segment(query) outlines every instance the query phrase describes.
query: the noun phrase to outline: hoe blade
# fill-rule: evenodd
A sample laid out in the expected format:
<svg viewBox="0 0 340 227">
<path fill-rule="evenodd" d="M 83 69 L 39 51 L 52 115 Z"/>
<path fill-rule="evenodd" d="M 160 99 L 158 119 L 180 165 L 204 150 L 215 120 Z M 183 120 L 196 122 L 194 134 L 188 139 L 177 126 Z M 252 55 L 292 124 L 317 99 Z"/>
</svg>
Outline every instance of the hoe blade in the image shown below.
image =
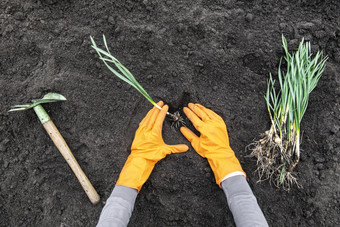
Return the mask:
<svg viewBox="0 0 340 227">
<path fill-rule="evenodd" d="M 66 99 L 63 95 L 56 93 L 47 93 L 42 99 L 38 99 L 32 100 L 32 104 L 16 105 L 11 108 L 8 112 L 21 111 L 26 110 L 32 108 L 33 108 L 38 105 L 45 103 L 48 103 L 60 101 L 66 101 Z"/>
<path fill-rule="evenodd" d="M 41 99 L 32 100 L 33 103 L 36 104 L 46 103 L 53 102 L 62 101 L 66 101 L 66 99 L 63 95 L 56 93 L 49 93 L 47 94 Z"/>
</svg>

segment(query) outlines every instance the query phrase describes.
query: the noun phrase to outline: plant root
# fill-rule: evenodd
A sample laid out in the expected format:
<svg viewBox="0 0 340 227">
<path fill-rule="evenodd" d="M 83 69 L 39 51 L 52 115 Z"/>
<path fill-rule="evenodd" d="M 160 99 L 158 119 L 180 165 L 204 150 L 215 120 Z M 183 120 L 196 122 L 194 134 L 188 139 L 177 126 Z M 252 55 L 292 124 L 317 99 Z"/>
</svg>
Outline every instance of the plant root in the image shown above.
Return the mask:
<svg viewBox="0 0 340 227">
<path fill-rule="evenodd" d="M 171 127 L 176 129 L 180 128 L 180 127 L 185 125 L 184 118 L 181 116 L 179 111 L 174 112 L 173 114 L 169 113 L 167 115 L 169 118 L 171 122 Z"/>
<path fill-rule="evenodd" d="M 258 182 L 261 182 L 267 180 L 272 183 L 277 187 L 282 187 L 284 190 L 289 191 L 293 185 L 297 185 L 299 189 L 302 187 L 298 182 L 292 170 L 297 164 L 296 160 L 299 160 L 294 157 L 294 151 L 287 141 L 282 141 L 273 131 L 275 130 L 271 130 L 263 134 L 261 139 L 247 146 L 247 150 L 251 151 L 249 157 L 257 157 L 257 169 L 254 171 L 257 172 L 259 178 Z"/>
</svg>

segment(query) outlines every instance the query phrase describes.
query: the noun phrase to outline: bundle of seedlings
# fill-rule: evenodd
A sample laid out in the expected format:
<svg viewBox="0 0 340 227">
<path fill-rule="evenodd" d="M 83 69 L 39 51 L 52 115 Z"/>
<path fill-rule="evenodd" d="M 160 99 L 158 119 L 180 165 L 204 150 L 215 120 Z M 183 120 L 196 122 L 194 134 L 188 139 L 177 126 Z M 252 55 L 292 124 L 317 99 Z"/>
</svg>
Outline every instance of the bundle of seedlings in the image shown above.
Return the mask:
<svg viewBox="0 0 340 227">
<path fill-rule="evenodd" d="M 125 82 L 129 84 L 142 94 L 151 104 L 155 106 L 159 109 L 161 109 L 161 107 L 156 104 L 156 103 L 144 89 L 135 78 L 130 71 L 113 56 L 111 54 L 109 50 L 105 36 L 104 34 L 103 36 L 103 40 L 106 50 L 97 47 L 96 43 L 92 37 L 90 37 L 92 44 L 92 48 L 94 48 L 99 56 L 99 58 L 103 61 L 106 66 L 112 73 Z M 179 128 L 180 126 L 185 124 L 183 118 L 177 110 L 174 114 L 167 112 L 167 115 L 170 119 L 172 123 L 172 127 Z M 115 65 L 116 69 L 112 68 L 111 65 Z"/>
<path fill-rule="evenodd" d="M 267 84 L 267 90 L 265 98 L 271 123 L 270 129 L 263 134 L 261 139 L 251 144 L 250 145 L 251 154 L 249 155 L 257 158 L 257 172 L 259 177 L 259 181 L 268 180 L 277 186 L 289 190 L 294 184 L 300 187 L 299 183 L 294 175 L 293 171 L 299 161 L 300 157 L 301 128 L 300 127 L 302 118 L 307 108 L 310 94 L 316 86 L 325 68 L 325 63 L 328 57 L 323 57 L 323 52 L 318 52 L 314 55 L 311 54 L 311 47 L 310 42 L 305 42 L 302 40 L 296 52 L 291 54 L 288 52 L 287 41 L 282 34 L 282 41 L 285 54 L 284 59 L 281 58 L 278 70 L 278 87 L 271 74 Z M 281 69 L 281 65 L 286 65 L 286 70 Z"/>
</svg>

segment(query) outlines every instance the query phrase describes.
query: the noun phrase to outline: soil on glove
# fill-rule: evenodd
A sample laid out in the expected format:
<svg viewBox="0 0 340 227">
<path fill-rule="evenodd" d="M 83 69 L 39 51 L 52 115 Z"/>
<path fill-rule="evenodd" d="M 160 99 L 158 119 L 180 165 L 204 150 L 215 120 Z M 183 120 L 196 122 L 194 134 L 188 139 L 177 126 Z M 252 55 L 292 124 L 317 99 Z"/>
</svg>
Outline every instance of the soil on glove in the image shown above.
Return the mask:
<svg viewBox="0 0 340 227">
<path fill-rule="evenodd" d="M 340 156 L 340 3 L 336 0 L 273 1 L 269 0 L 184 1 L 130 0 L 108 1 L 36 0 L 1 0 L 0 5 L 0 221 L 0 226 L 94 226 L 126 160 L 138 124 L 152 106 L 137 91 L 118 79 L 106 68 L 90 45 L 90 35 L 94 37 L 98 45 L 102 45 L 102 34 L 106 35 L 112 54 L 122 62 L 156 101 L 164 100 L 173 111 L 182 109 L 189 102 L 197 102 L 219 113 L 227 123 L 231 144 L 247 175 L 247 179 L 270 226 L 340 226 L 339 196 L 340 192 L 339 160 Z M 282 54 L 281 33 L 286 36 L 291 50 L 295 49 L 302 38 L 311 41 L 313 51 L 322 50 L 329 56 L 326 69 L 317 87 L 310 96 L 310 103 L 302 123 L 301 160 L 295 170 L 302 189 L 294 187 L 288 192 L 278 189 L 266 182 L 257 183 L 256 160 L 247 156 L 246 146 L 269 128 L 270 124 L 264 98 L 269 72 L 275 75 Z M 137 198 L 129 226 L 235 226 L 223 192 L 216 184 L 208 163 L 191 148 L 187 153 L 170 155 L 158 163 Z M 67 98 L 67 102 L 44 105 L 67 142 L 76 158 L 101 197 L 100 204 L 92 205 L 69 167 L 46 133 L 32 110 L 18 113 L 6 113 L 12 105 L 25 103 L 33 99 L 41 97 L 48 92 L 59 92 Z M 163 133 L 166 144 L 188 143 L 179 131 L 170 127 L 170 122 L 165 121 Z"/>
</svg>

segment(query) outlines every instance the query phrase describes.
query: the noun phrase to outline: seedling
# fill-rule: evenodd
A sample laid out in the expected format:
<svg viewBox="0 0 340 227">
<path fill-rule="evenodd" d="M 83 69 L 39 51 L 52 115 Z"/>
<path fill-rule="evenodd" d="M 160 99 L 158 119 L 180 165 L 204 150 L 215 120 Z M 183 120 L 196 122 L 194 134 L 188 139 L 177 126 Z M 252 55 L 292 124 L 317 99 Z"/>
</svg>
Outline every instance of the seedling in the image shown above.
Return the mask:
<svg viewBox="0 0 340 227">
<path fill-rule="evenodd" d="M 252 151 L 251 156 L 257 157 L 257 171 L 260 180 L 269 180 L 279 187 L 281 186 L 285 189 L 289 190 L 293 184 L 299 185 L 293 171 L 300 159 L 300 144 L 301 140 L 300 133 L 301 133 L 300 126 L 302 118 L 307 108 L 309 95 L 316 86 L 325 68 L 325 63 L 328 57 L 323 57 L 323 52 L 317 52 L 313 59 L 311 52 L 311 47 L 310 42 L 301 41 L 297 51 L 291 54 L 288 51 L 287 41 L 282 34 L 282 41 L 285 54 L 284 60 L 287 66 L 285 71 L 281 70 L 282 58 L 278 69 L 278 79 L 279 83 L 278 92 L 275 86 L 275 81 L 271 74 L 267 84 L 267 90 L 265 98 L 271 122 L 271 127 L 263 136 L 260 140 L 250 145 Z"/>
<path fill-rule="evenodd" d="M 32 100 L 31 104 L 20 105 L 16 105 L 8 112 L 21 111 L 27 110 L 33 108 L 48 134 L 71 168 L 78 179 L 84 190 L 92 203 L 95 204 L 99 202 L 100 198 L 98 194 L 85 174 L 79 165 L 68 146 L 58 130 L 53 122 L 50 117 L 41 105 L 41 104 L 45 103 L 49 103 L 61 101 L 66 101 L 65 97 L 59 94 L 55 93 L 48 93 L 41 99 Z"/>
<path fill-rule="evenodd" d="M 98 54 L 100 59 L 103 61 L 106 66 L 112 73 L 125 82 L 129 84 L 142 94 L 151 104 L 155 106 L 159 109 L 161 109 L 161 107 L 156 104 L 156 103 L 144 89 L 135 78 L 130 71 L 113 56 L 111 54 L 108 47 L 106 40 L 105 35 L 103 35 L 103 39 L 106 50 L 105 50 L 98 48 L 93 38 L 91 37 L 90 37 L 92 44 L 92 48 L 94 48 Z M 172 122 L 172 126 L 176 127 L 174 128 L 179 128 L 180 126 L 185 124 L 184 120 L 178 111 L 177 110 L 174 114 L 167 112 L 167 116 L 169 117 Z M 114 64 L 118 70 L 118 72 L 116 69 L 112 68 L 110 64 Z"/>
</svg>

